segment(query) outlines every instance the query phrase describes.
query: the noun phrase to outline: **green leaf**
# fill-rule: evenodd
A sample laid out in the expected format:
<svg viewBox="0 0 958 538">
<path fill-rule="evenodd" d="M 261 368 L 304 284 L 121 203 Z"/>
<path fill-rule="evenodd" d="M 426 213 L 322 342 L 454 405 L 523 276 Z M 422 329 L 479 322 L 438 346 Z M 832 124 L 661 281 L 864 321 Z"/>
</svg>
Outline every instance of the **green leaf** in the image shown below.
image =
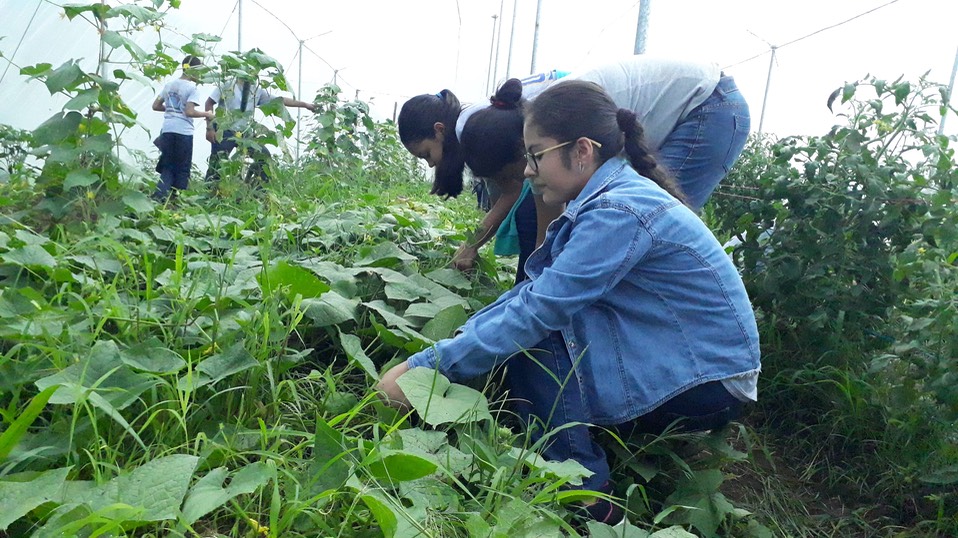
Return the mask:
<svg viewBox="0 0 958 538">
<path fill-rule="evenodd" d="M 576 485 L 582 485 L 582 479 L 590 476 L 594 474 L 578 462 L 572 459 L 560 461 L 547 460 L 537 453 L 528 451 L 524 452 L 517 448 L 512 449 L 513 454 L 517 459 L 524 456 L 523 460 L 526 465 L 533 469 L 545 472 L 554 479 L 561 480 Z"/>
<path fill-rule="evenodd" d="M 895 97 L 896 105 L 901 105 L 911 92 L 911 87 L 910 83 L 906 82 L 901 82 L 894 85 L 892 89 L 893 93 Z"/>
<path fill-rule="evenodd" d="M 26 473 L 6 477 L 0 484 L 0 531 L 5 531 L 9 525 L 39 506 L 59 498 L 70 468 L 61 468 L 38 473 Z"/>
<path fill-rule="evenodd" d="M 309 468 L 310 476 L 307 487 L 314 496 L 326 491 L 340 489 L 350 476 L 350 464 L 346 458 L 348 454 L 345 438 L 342 433 L 332 427 L 321 418 L 317 417 L 316 433 L 314 437 L 313 458 Z"/>
<path fill-rule="evenodd" d="M 414 368 L 397 379 L 397 383 L 407 398 L 426 423 L 435 426 L 447 423 L 466 423 L 492 419 L 486 398 L 479 392 L 469 387 L 450 383 L 448 379 L 437 371 L 429 368 Z"/>
<path fill-rule="evenodd" d="M 93 136 L 87 136 L 82 138 L 81 141 L 80 149 L 84 151 L 89 151 L 100 155 L 109 154 L 113 149 L 113 139 L 111 135 L 107 133 Z M 134 193 L 138 195 L 142 193 Z"/>
<path fill-rule="evenodd" d="M 150 213 L 154 208 L 153 204 L 144 193 L 136 191 L 132 191 L 124 194 L 121 199 L 126 207 L 132 209 L 136 214 Z"/>
<path fill-rule="evenodd" d="M 451 288 L 461 290 L 468 290 L 472 289 L 472 283 L 461 271 L 450 268 L 442 268 L 425 274 L 426 277 L 438 283 Z"/>
<path fill-rule="evenodd" d="M 162 15 L 154 9 L 128 4 L 109 9 L 106 15 L 109 18 L 121 16 L 126 18 L 132 22 L 144 24 L 160 19 Z"/>
<path fill-rule="evenodd" d="M 435 462 L 416 454 L 385 449 L 377 454 L 378 458 L 366 462 L 366 468 L 374 478 L 385 480 L 390 480 L 398 482 L 416 480 L 434 473 L 438 467 Z"/>
<path fill-rule="evenodd" d="M 5 460 L 12 450 L 19 442 L 26 432 L 43 410 L 51 396 L 58 390 L 59 386 L 51 386 L 41 392 L 32 398 L 30 402 L 11 424 L 0 435 L 0 461 Z M 5 528 L 1 523 L 0 529 Z"/>
<path fill-rule="evenodd" d="M 148 54 L 138 45 L 130 39 L 114 31 L 110 31 L 108 30 L 102 34 L 104 42 L 114 49 L 123 48 L 127 50 L 134 59 L 140 59 Z"/>
<path fill-rule="evenodd" d="M 412 303 L 403 314 L 404 318 L 411 321 L 415 318 L 430 320 L 439 314 L 443 309 L 440 305 L 429 302 Z"/>
<path fill-rule="evenodd" d="M 846 83 L 842 90 L 842 103 L 846 103 L 853 98 L 857 88 L 857 83 Z"/>
<path fill-rule="evenodd" d="M 51 69 L 52 65 L 48 63 L 41 63 L 34 66 L 30 66 L 24 67 L 20 69 L 20 74 L 31 77 L 31 78 L 48 73 Z"/>
<path fill-rule="evenodd" d="M 399 246 L 392 242 L 387 241 L 371 246 L 364 246 L 359 249 L 360 257 L 354 262 L 356 266 L 371 266 L 378 267 L 393 266 L 403 263 L 409 263 L 416 260 L 416 258 L 402 250 Z"/>
<path fill-rule="evenodd" d="M 87 391 L 98 393 L 109 403 L 111 409 L 123 409 L 135 401 L 140 394 L 156 385 L 158 381 L 145 374 L 135 373 L 121 361 L 119 350 L 113 341 L 98 341 L 91 349 L 89 355 L 84 359 L 58 372 L 40 379 L 34 384 L 42 390 L 55 385 L 63 385 L 64 389 L 53 395 L 49 401 L 54 404 L 71 405 L 83 399 Z"/>
<path fill-rule="evenodd" d="M 386 283 L 385 288 L 385 292 L 388 299 L 413 302 L 429 295 L 429 290 L 418 285 L 403 274 L 393 271 L 384 269 L 383 271 L 388 271 L 388 275 L 380 273 Z"/>
<path fill-rule="evenodd" d="M 305 316 L 312 320 L 317 327 L 325 327 L 356 320 L 359 302 L 357 299 L 348 299 L 331 289 L 318 298 L 314 299 L 304 299 L 300 305 L 305 311 Z"/>
<path fill-rule="evenodd" d="M 35 142 L 39 145 L 55 145 L 62 142 L 76 133 L 82 120 L 82 115 L 78 112 L 72 111 L 65 114 L 57 113 L 47 120 L 32 132 Z"/>
<path fill-rule="evenodd" d="M 77 16 L 85 12 L 91 12 L 98 19 L 103 19 L 109 11 L 109 6 L 105 4 L 94 4 L 82 5 L 73 4 L 63 6 L 64 11 L 69 20 L 71 20 Z"/>
<path fill-rule="evenodd" d="M 120 358 L 126 364 L 135 369 L 158 374 L 174 374 L 186 366 L 186 361 L 177 353 L 169 349 L 158 338 L 153 338 L 146 342 L 136 344 L 125 350 L 121 351 Z"/>
<path fill-rule="evenodd" d="M 34 233 L 29 230 L 17 230 L 14 234 L 15 237 L 26 245 L 45 245 L 50 243 L 50 238 Z"/>
<path fill-rule="evenodd" d="M 437 341 L 451 337 L 455 331 L 464 325 L 468 319 L 468 315 L 465 310 L 461 305 L 453 305 L 442 310 L 422 328 L 421 333 L 428 338 Z"/>
<path fill-rule="evenodd" d="M 205 515 L 222 506 L 232 499 L 240 495 L 253 493 L 261 487 L 268 483 L 272 477 L 273 473 L 266 462 L 260 461 L 245 466 L 233 474 L 228 486 L 224 488 L 223 484 L 229 474 L 226 467 L 220 467 L 210 472 L 194 484 L 183 503 L 182 518 L 187 524 L 192 524 Z"/>
<path fill-rule="evenodd" d="M 206 385 L 215 383 L 227 377 L 244 371 L 254 367 L 259 366 L 259 362 L 246 350 L 241 340 L 222 353 L 218 353 L 201 362 L 197 367 L 192 379 L 192 388 L 188 376 L 181 377 L 177 385 L 180 390 L 193 390 Z"/>
<path fill-rule="evenodd" d="M 64 109 L 69 110 L 82 110 L 97 102 L 99 98 L 100 90 L 96 88 L 81 91 L 64 105 Z"/>
<path fill-rule="evenodd" d="M 48 74 L 44 82 L 52 96 L 53 95 L 64 90 L 71 90 L 77 86 L 85 80 L 86 75 L 75 61 L 70 60 Z"/>
<path fill-rule="evenodd" d="M 95 511 L 117 504 L 123 504 L 142 509 L 135 519 L 139 521 L 158 521 L 175 519 L 183 502 L 199 458 L 195 456 L 182 454 L 175 454 L 150 461 L 128 473 L 116 477 L 109 482 L 90 491 L 75 500 L 89 505 Z"/>
<path fill-rule="evenodd" d="M 318 298 L 331 289 L 328 285 L 321 281 L 312 271 L 298 266 L 292 265 L 285 261 L 280 261 L 270 268 L 267 273 L 262 279 L 261 283 L 264 287 L 264 292 L 276 292 L 280 290 L 286 291 L 286 296 L 292 300 L 297 294 L 304 298 Z"/>
<path fill-rule="evenodd" d="M 380 493 L 373 490 L 364 490 L 367 492 L 359 496 L 359 497 L 371 512 L 376 520 L 385 538 L 395 538 L 399 526 L 399 522 L 403 520 L 402 516 L 395 511 L 391 507 L 388 499 Z"/>
<path fill-rule="evenodd" d="M 86 187 L 95 184 L 99 179 L 99 177 L 87 170 L 81 169 L 75 169 L 68 173 L 64 181 L 63 188 L 66 190 L 76 187 Z"/>
<path fill-rule="evenodd" d="M 650 534 L 646 531 L 630 525 L 613 527 L 606 524 L 593 521 L 587 521 L 588 535 L 593 538 L 650 538 Z M 687 533 L 684 536 L 695 538 L 695 536 Z M 672 538 L 680 538 L 682 535 L 677 535 Z M 663 538 L 670 535 L 663 535 L 658 538 Z"/>
<path fill-rule="evenodd" d="M 349 334 L 340 333 L 340 337 L 341 345 L 349 360 L 357 365 L 372 379 L 378 381 L 380 377 L 377 369 L 374 363 L 365 353 L 362 347 L 361 340 L 356 336 Z"/>
<path fill-rule="evenodd" d="M 193 39 L 206 42 L 214 43 L 222 41 L 222 38 L 219 36 L 203 33 L 196 33 L 192 35 Z"/>
<path fill-rule="evenodd" d="M 940 485 L 949 485 L 958 484 L 958 465 L 950 465 L 936 470 L 920 477 L 920 480 L 925 483 Z"/>
<path fill-rule="evenodd" d="M 393 312 L 391 307 L 381 300 L 372 301 L 363 303 L 363 305 L 373 310 L 383 318 L 387 326 L 396 327 L 405 327 L 409 326 L 409 321 L 400 316 L 397 315 Z"/>
<path fill-rule="evenodd" d="M 42 247 L 38 245 L 28 245 L 23 247 L 19 248 L 0 254 L 0 258 L 5 262 L 24 267 L 34 268 L 39 267 L 52 268 L 57 266 L 57 260 Z"/>
</svg>

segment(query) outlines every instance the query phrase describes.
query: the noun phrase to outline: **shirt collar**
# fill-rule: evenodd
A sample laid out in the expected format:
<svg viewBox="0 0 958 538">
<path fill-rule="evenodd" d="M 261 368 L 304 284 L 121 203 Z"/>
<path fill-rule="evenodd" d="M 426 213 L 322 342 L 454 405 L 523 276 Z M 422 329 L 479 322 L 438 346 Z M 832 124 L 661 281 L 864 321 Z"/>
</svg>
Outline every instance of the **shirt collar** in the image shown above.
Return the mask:
<svg viewBox="0 0 958 538">
<path fill-rule="evenodd" d="M 624 158 L 617 156 L 608 160 L 599 167 L 593 174 L 583 189 L 575 199 L 568 203 L 566 212 L 570 217 L 574 219 L 579 209 L 583 204 L 599 195 L 607 186 L 612 180 L 619 176 L 628 164 Z"/>
</svg>

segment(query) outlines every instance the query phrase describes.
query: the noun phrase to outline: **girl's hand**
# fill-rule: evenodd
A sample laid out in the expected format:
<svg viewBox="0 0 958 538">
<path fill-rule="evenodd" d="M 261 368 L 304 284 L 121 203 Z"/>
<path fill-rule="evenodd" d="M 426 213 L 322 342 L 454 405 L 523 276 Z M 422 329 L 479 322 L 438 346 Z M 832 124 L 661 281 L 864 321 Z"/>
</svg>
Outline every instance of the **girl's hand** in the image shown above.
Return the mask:
<svg viewBox="0 0 958 538">
<path fill-rule="evenodd" d="M 396 382 L 399 377 L 409 371 L 408 364 L 404 361 L 393 367 L 383 375 L 376 387 L 380 394 L 387 404 L 403 412 L 410 410 L 410 403 L 401 389 Z"/>
<path fill-rule="evenodd" d="M 457 251 L 452 260 L 450 265 L 456 269 L 464 272 L 472 269 L 475 265 L 476 260 L 478 256 L 478 249 L 464 243 Z"/>
</svg>

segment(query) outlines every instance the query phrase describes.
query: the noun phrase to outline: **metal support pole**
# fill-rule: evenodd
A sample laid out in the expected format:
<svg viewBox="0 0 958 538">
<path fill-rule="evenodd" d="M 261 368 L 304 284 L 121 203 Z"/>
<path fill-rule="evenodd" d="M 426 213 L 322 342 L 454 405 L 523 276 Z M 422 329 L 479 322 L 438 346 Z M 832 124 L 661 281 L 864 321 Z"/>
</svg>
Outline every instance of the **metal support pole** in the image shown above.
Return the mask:
<svg viewBox="0 0 958 538">
<path fill-rule="evenodd" d="M 495 39 L 496 25 L 497 15 L 493 14 L 492 17 L 493 21 L 491 42 L 490 45 L 490 54 L 488 67 L 487 74 L 487 78 L 485 90 L 485 94 L 488 95 L 489 93 L 490 80 L 492 76 L 493 57 L 495 45 Z"/>
<path fill-rule="evenodd" d="M 242 38 L 242 30 L 243 0 L 238 0 L 237 5 L 237 11 L 238 15 L 237 20 L 237 49 L 239 53 L 243 53 Z"/>
<path fill-rule="evenodd" d="M 504 4 L 504 0 L 500 0 L 500 9 L 496 37 L 495 56 L 491 88 L 490 93 L 496 91 L 496 82 L 498 79 L 498 63 L 500 55 L 501 33 L 501 28 Z"/>
<path fill-rule="evenodd" d="M 298 85 L 296 98 L 302 101 L 302 86 L 303 72 L 302 68 L 303 64 L 303 49 L 304 41 L 300 39 L 298 53 L 299 57 L 298 70 Z M 298 164 L 300 157 L 301 134 L 301 121 L 302 107 L 297 107 L 296 155 L 296 160 Z"/>
<path fill-rule="evenodd" d="M 512 17 L 509 46 L 507 56 L 507 63 L 505 77 L 509 78 L 511 74 L 511 62 L 513 47 L 516 20 L 517 4 L 518 0 L 514 0 L 513 6 Z"/>
<path fill-rule="evenodd" d="M 100 20 L 99 56 L 98 60 L 97 71 L 98 75 L 104 79 L 108 78 L 107 59 L 107 45 L 104 39 L 105 32 L 107 31 L 107 24 L 105 20 Z M 106 0 L 100 0 L 101 5 L 106 5 Z"/>
<path fill-rule="evenodd" d="M 771 54 L 765 90 L 763 99 L 758 130 L 760 136 L 763 132 L 763 125 L 767 102 L 773 66 L 775 61 L 777 48 L 776 46 L 771 46 Z"/>
<path fill-rule="evenodd" d="M 946 115 L 952 99 L 951 99 L 954 89 L 956 76 L 956 72 L 958 72 L 958 49 L 956 49 L 956 53 L 947 93 L 947 97 L 948 101 L 945 103 L 945 107 L 938 130 L 938 135 L 942 135 L 944 130 Z"/>
<path fill-rule="evenodd" d="M 645 53 L 649 21 L 651 0 L 640 0 L 640 6 L 637 25 L 634 48 L 634 54 L 638 55 Z"/>
<path fill-rule="evenodd" d="M 531 59 L 530 74 L 534 74 L 536 71 L 536 59 L 540 25 L 540 17 L 542 4 L 542 0 L 537 0 L 537 4 L 532 49 Z"/>
</svg>

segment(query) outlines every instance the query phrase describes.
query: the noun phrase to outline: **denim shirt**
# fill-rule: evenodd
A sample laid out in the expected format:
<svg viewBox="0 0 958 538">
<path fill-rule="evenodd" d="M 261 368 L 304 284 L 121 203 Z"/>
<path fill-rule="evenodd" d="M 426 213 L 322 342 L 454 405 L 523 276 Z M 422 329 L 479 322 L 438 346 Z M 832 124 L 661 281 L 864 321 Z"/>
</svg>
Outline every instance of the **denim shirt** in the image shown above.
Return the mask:
<svg viewBox="0 0 958 538">
<path fill-rule="evenodd" d="M 754 374 L 760 369 L 758 334 L 754 315 L 742 281 L 731 261 L 706 225 L 691 211 L 651 181 L 638 175 L 624 159 L 616 157 L 603 164 L 558 219 L 550 224 L 543 245 L 530 256 L 525 267 L 529 278 L 471 317 L 458 335 L 408 358 L 407 366 L 435 368 L 455 382 L 484 374 L 517 352 L 534 346 L 552 332 L 559 330 L 575 366 L 575 381 L 579 383 L 585 408 L 595 424 L 618 424 L 643 415 L 683 391 L 706 382 Z"/>
</svg>

